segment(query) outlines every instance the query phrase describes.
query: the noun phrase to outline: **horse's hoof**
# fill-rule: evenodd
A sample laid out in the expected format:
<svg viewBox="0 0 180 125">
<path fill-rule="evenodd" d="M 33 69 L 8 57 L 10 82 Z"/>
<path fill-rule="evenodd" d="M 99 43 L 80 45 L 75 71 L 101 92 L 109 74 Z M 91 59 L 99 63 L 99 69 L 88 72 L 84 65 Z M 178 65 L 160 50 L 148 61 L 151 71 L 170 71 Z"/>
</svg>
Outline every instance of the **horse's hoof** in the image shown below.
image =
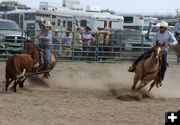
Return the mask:
<svg viewBox="0 0 180 125">
<path fill-rule="evenodd" d="M 49 79 L 50 78 L 50 74 L 48 73 L 44 73 L 43 76 L 44 78 Z"/>
<path fill-rule="evenodd" d="M 159 83 L 155 86 L 158 88 L 162 86 L 162 83 Z"/>
</svg>

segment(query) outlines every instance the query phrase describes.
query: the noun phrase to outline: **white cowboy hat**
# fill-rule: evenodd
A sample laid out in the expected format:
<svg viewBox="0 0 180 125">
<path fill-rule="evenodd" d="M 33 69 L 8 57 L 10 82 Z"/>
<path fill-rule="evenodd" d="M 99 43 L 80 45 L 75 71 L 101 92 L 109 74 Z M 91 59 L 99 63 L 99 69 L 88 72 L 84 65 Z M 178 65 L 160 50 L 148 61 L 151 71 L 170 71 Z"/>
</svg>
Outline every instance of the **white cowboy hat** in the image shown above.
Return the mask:
<svg viewBox="0 0 180 125">
<path fill-rule="evenodd" d="M 167 28 L 168 27 L 168 23 L 164 21 L 160 21 L 162 22 L 156 24 L 156 26 L 160 27 L 164 27 Z"/>
<path fill-rule="evenodd" d="M 48 20 L 46 20 L 44 24 L 46 26 L 52 26 L 51 22 Z"/>
<path fill-rule="evenodd" d="M 101 29 L 101 30 L 105 28 L 102 26 L 98 26 L 97 29 Z"/>
<path fill-rule="evenodd" d="M 53 31 L 55 32 L 59 32 L 61 31 L 57 28 Z"/>
</svg>

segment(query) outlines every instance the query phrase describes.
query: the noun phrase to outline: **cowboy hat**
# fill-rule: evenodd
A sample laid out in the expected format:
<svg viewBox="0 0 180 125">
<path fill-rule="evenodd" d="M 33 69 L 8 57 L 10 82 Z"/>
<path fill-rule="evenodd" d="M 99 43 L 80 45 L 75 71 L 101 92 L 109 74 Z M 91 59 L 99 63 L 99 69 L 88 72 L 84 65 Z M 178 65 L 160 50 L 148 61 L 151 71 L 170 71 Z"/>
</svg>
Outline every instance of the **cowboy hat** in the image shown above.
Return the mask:
<svg viewBox="0 0 180 125">
<path fill-rule="evenodd" d="M 58 28 L 57 28 L 53 31 L 56 32 L 60 32 Z"/>
<path fill-rule="evenodd" d="M 105 28 L 102 26 L 98 26 L 97 29 L 102 30 Z"/>
<path fill-rule="evenodd" d="M 52 25 L 50 21 L 48 20 L 46 20 L 44 24 L 44 26 L 50 26 L 51 28 Z"/>
<path fill-rule="evenodd" d="M 168 23 L 164 21 L 162 21 L 159 23 L 155 25 L 159 27 L 163 27 L 167 28 L 168 27 Z"/>
<path fill-rule="evenodd" d="M 87 26 L 84 28 L 90 30 L 92 29 L 88 26 Z"/>
</svg>

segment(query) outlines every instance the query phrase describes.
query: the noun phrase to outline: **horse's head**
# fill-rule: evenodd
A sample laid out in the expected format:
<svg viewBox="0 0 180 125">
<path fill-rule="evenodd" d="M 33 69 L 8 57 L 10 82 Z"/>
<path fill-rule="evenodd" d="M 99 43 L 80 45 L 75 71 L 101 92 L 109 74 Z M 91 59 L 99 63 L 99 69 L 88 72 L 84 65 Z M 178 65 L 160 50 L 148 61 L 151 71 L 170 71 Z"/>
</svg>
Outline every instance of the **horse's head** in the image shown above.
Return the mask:
<svg viewBox="0 0 180 125">
<path fill-rule="evenodd" d="M 153 53 L 152 54 L 154 59 L 159 60 L 161 58 L 164 51 L 165 42 L 162 44 L 161 44 L 157 41 L 156 40 L 156 44 L 153 48 Z"/>
<path fill-rule="evenodd" d="M 24 53 L 32 55 L 37 49 L 36 44 L 33 42 L 29 43 L 27 43 L 24 45 L 23 52 Z"/>
</svg>

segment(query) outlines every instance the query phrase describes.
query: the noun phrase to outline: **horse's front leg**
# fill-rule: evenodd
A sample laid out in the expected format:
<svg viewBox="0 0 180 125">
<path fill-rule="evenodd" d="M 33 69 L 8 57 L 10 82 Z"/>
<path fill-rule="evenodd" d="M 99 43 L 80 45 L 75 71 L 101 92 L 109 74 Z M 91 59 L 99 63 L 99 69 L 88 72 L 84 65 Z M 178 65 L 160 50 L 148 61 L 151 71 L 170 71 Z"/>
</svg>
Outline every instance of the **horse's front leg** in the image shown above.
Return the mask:
<svg viewBox="0 0 180 125">
<path fill-rule="evenodd" d="M 148 81 L 144 80 L 142 80 L 141 84 L 137 87 L 136 91 L 138 91 L 145 87 L 148 83 Z"/>
<path fill-rule="evenodd" d="M 148 91 L 150 92 L 152 88 L 153 88 L 156 83 L 156 80 L 154 80 L 151 84 L 149 90 Z"/>
<path fill-rule="evenodd" d="M 139 81 L 137 76 L 135 74 L 134 79 L 133 86 L 131 87 L 131 91 L 134 91 L 136 89 L 136 85 L 138 82 Z"/>
</svg>

